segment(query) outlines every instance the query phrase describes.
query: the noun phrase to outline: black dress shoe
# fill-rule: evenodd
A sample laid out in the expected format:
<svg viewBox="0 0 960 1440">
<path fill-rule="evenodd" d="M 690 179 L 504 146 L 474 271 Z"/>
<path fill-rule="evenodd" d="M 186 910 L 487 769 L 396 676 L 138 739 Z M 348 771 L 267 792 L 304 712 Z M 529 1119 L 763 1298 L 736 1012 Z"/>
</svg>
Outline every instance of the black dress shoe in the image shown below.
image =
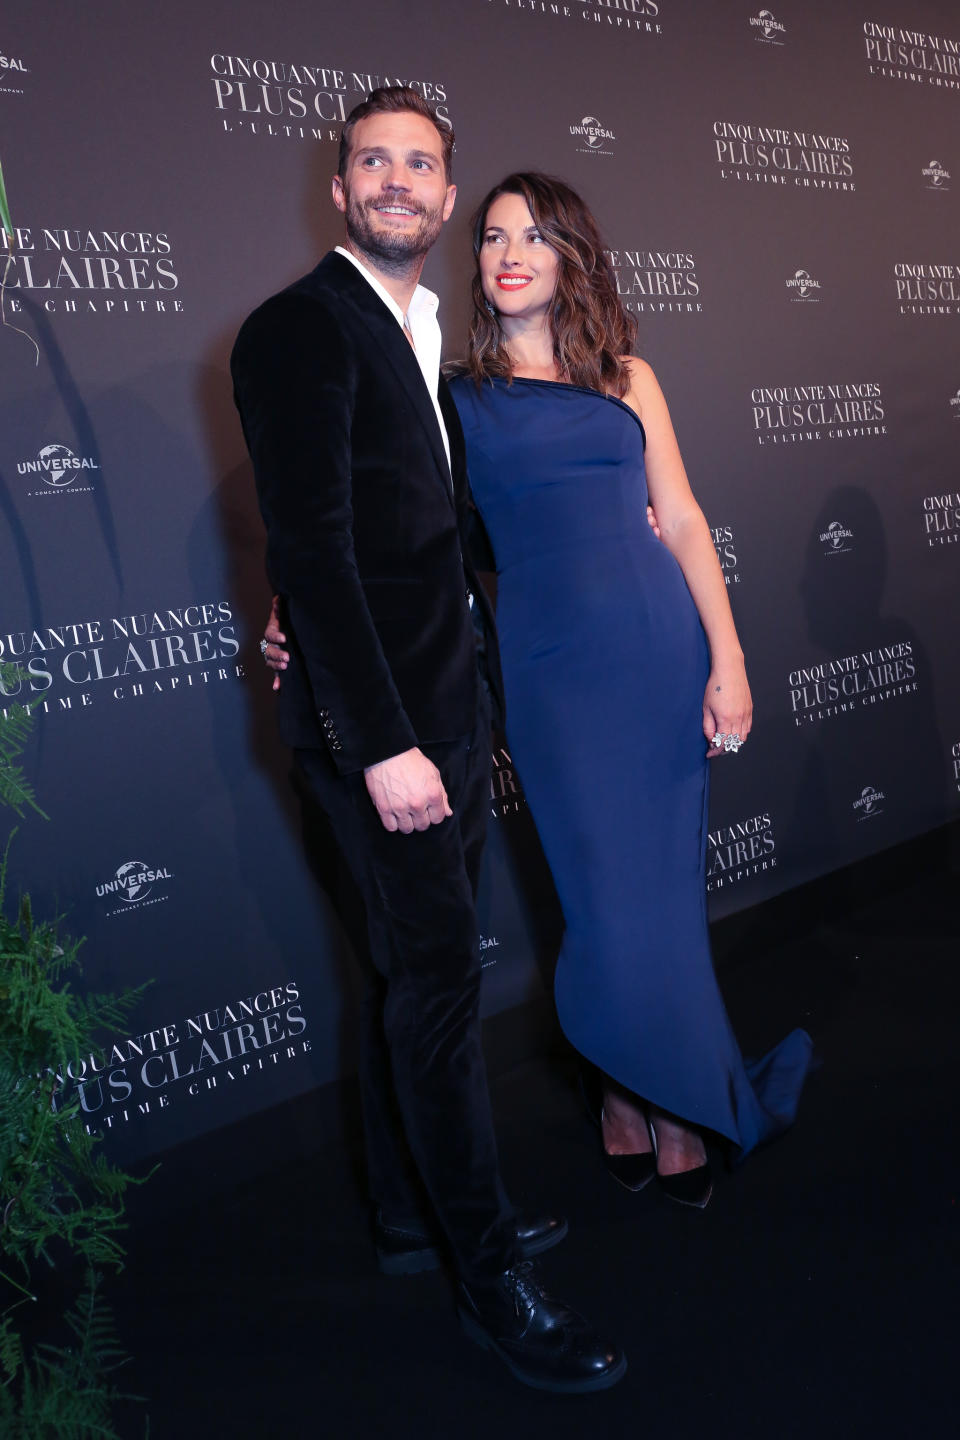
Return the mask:
<svg viewBox="0 0 960 1440">
<path fill-rule="evenodd" d="M 459 1285 L 458 1306 L 461 1322 L 467 1335 L 482 1347 L 493 1350 L 520 1381 L 534 1388 L 565 1394 L 585 1393 L 611 1387 L 621 1379 L 628 1365 L 620 1348 L 596 1332 L 582 1316 L 544 1291 L 530 1262 L 523 1262 L 501 1274 L 492 1285 Z"/>
<path fill-rule="evenodd" d="M 385 1224 L 378 1210 L 374 1223 L 374 1240 L 378 1266 L 383 1273 L 391 1275 L 407 1275 L 440 1268 L 443 1260 L 442 1244 L 435 1236 L 413 1229 Z M 562 1241 L 569 1231 L 567 1219 L 552 1215 L 530 1215 L 518 1214 L 516 1218 L 516 1236 L 519 1255 L 525 1261 L 548 1250 Z"/>
<path fill-rule="evenodd" d="M 551 1249 L 565 1238 L 569 1229 L 568 1221 L 563 1217 L 551 1215 L 526 1215 L 518 1212 L 515 1224 L 517 1245 L 521 1260 L 529 1260 Z"/>
</svg>

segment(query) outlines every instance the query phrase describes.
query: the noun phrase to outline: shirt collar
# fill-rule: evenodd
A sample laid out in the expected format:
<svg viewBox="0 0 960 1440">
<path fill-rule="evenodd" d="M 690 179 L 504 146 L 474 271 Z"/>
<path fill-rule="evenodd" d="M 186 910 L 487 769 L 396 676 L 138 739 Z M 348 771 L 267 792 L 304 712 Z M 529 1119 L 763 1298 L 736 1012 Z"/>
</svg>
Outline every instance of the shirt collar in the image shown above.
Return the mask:
<svg viewBox="0 0 960 1440">
<path fill-rule="evenodd" d="M 436 315 L 439 303 L 438 295 L 418 283 L 411 300 L 406 317 L 398 304 L 372 272 L 351 252 L 344 247 L 337 245 L 335 251 L 349 261 L 360 273 L 394 316 L 402 328 L 407 318 Z"/>
</svg>

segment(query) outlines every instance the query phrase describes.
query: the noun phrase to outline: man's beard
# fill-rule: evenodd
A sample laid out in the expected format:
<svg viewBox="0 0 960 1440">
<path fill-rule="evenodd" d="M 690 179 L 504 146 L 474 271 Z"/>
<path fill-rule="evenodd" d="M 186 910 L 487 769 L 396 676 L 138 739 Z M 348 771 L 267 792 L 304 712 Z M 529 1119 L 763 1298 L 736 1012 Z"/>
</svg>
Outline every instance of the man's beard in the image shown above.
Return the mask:
<svg viewBox="0 0 960 1440">
<path fill-rule="evenodd" d="M 443 222 L 442 209 L 428 210 L 411 200 L 381 196 L 361 202 L 354 200 L 348 190 L 345 217 L 347 235 L 357 249 L 376 260 L 381 268 L 388 272 L 401 274 L 407 271 L 427 253 L 439 235 Z M 419 217 L 419 223 L 414 230 L 389 230 L 385 227 L 375 228 L 377 223 L 372 214 L 376 207 L 392 203 L 414 211 Z"/>
</svg>

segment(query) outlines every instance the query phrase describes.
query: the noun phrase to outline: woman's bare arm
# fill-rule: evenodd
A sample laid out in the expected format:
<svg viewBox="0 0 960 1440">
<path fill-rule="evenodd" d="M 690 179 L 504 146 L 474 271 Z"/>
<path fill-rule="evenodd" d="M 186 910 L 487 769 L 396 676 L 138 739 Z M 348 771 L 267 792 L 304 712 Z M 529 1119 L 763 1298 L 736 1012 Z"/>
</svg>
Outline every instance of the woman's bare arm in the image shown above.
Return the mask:
<svg viewBox="0 0 960 1440">
<path fill-rule="evenodd" d="M 725 582 L 707 522 L 691 490 L 675 436 L 666 401 L 651 367 L 640 359 L 631 360 L 631 388 L 623 399 L 641 417 L 647 440 L 645 457 L 650 501 L 656 513 L 661 540 L 678 561 L 704 627 L 711 653 L 711 673 L 704 699 L 704 733 L 709 741 L 716 732 L 746 737 L 752 725 L 752 703 L 742 651 L 731 610 Z"/>
</svg>

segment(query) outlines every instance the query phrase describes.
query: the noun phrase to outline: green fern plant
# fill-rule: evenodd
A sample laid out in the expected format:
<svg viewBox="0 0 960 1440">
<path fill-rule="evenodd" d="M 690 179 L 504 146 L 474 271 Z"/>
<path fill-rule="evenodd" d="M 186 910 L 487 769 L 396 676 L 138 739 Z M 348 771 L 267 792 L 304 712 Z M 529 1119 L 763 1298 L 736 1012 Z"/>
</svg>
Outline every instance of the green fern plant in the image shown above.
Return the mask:
<svg viewBox="0 0 960 1440">
<path fill-rule="evenodd" d="M 136 1180 L 111 1163 L 85 1128 L 78 1099 L 69 1100 L 63 1083 L 64 1067 L 96 1051 L 100 1034 L 120 1029 L 145 987 L 118 995 L 78 994 L 70 983 L 80 968 L 79 943 L 61 935 L 59 922 L 36 919 L 28 895 L 11 904 L 8 892 L 9 839 L 0 864 L 0 1434 L 7 1440 L 118 1440 L 109 1415 L 121 1395 L 114 1373 L 125 1359 L 101 1296 L 102 1267 L 121 1268 L 124 1261 L 125 1191 Z M 27 1340 L 19 1323 L 37 1298 L 39 1266 L 61 1270 L 68 1281 L 79 1265 L 86 1277 L 76 1303 L 50 1317 L 74 1342 L 61 1345 Z M 30 707 L 12 706 L 0 712 L 0 802 L 20 813 L 39 810 L 32 790 L 17 762 L 30 736 Z M 0 665 L 0 685 L 9 692 L 15 683 L 15 667 Z"/>
<path fill-rule="evenodd" d="M 39 809 L 32 789 L 22 771 L 14 762 L 23 752 L 31 731 L 32 719 L 30 708 L 15 704 L 7 707 L 4 715 L 0 715 L 0 803 L 8 806 L 22 817 L 28 807 L 45 818 L 44 812 Z M 0 664 L 0 686 L 15 685 L 17 678 L 15 666 Z"/>
<path fill-rule="evenodd" d="M 76 1343 L 68 1346 L 38 1345 L 31 1365 L 25 1360 L 23 1343 L 9 1315 L 0 1320 L 0 1363 L 7 1381 L 0 1389 L 0 1424 L 5 1440 L 86 1440 L 117 1436 L 110 1416 L 117 1400 L 123 1397 L 114 1384 L 113 1373 L 126 1363 L 126 1356 L 116 1336 L 112 1318 L 99 1293 L 101 1278 L 94 1270 L 88 1270 L 82 1290 L 73 1307 L 65 1314 L 65 1322 Z"/>
</svg>

